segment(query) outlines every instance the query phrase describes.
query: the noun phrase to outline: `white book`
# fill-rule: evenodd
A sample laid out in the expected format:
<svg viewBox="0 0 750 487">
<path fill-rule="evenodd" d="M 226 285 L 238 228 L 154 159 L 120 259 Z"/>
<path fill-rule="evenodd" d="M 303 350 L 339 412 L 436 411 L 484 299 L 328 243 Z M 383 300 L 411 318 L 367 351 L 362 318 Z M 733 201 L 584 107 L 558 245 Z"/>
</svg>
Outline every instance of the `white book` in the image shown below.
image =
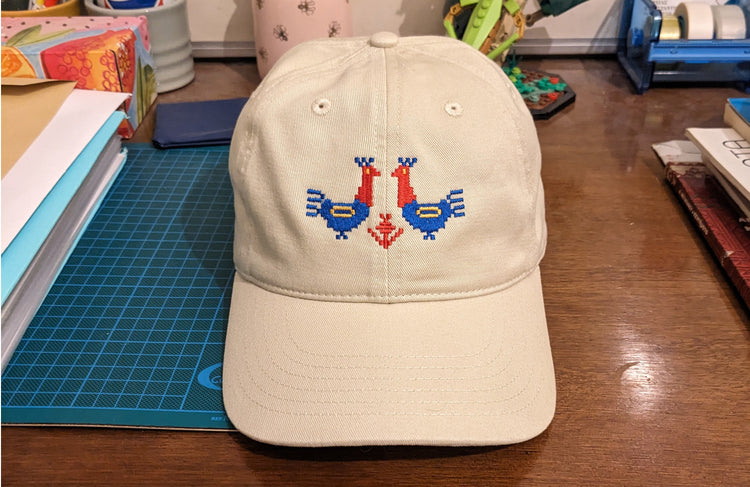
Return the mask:
<svg viewBox="0 0 750 487">
<path fill-rule="evenodd" d="M 114 132 L 117 126 L 113 124 L 112 134 L 105 144 L 87 175 L 74 194 L 42 244 L 29 263 L 24 265 L 25 271 L 9 293 L 2 306 L 0 342 L 2 351 L 0 367 L 4 369 L 32 319 L 36 313 L 61 270 L 123 166 L 127 154 L 122 149 L 120 136 Z M 28 257 L 24 255 L 14 254 L 14 257 Z M 2 283 L 5 287 L 5 275 Z M 6 264 L 13 267 L 15 263 Z"/>
<path fill-rule="evenodd" d="M 108 119 L 130 95 L 126 93 L 74 89 L 62 105 L 51 121 L 2 179 L 0 199 L 0 243 L 3 252 L 18 234 L 42 201 L 77 157 Z"/>
<path fill-rule="evenodd" d="M 687 128 L 686 133 L 687 137 L 700 149 L 704 157 L 704 163 L 725 179 L 723 186 L 731 188 L 727 192 L 735 201 L 740 208 L 747 207 L 750 200 L 750 142 L 746 140 L 737 132 L 730 128 Z"/>
</svg>

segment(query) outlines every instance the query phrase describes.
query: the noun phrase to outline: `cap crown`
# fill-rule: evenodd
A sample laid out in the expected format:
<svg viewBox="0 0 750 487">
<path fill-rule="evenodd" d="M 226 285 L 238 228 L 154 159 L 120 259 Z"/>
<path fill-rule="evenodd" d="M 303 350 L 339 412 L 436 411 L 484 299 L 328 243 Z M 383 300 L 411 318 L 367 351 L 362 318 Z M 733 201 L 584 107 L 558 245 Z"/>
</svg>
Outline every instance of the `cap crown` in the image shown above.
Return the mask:
<svg viewBox="0 0 750 487">
<path fill-rule="evenodd" d="M 392 302 L 448 299 L 482 295 L 508 287 L 536 268 L 546 245 L 540 150 L 533 121 L 518 92 L 496 64 L 462 42 L 440 37 L 399 38 L 384 47 L 365 38 L 320 40 L 302 44 L 289 51 L 274 67 L 254 93 L 238 119 L 229 160 L 236 210 L 234 258 L 237 271 L 246 279 L 270 291 L 303 298 L 337 301 Z"/>
</svg>

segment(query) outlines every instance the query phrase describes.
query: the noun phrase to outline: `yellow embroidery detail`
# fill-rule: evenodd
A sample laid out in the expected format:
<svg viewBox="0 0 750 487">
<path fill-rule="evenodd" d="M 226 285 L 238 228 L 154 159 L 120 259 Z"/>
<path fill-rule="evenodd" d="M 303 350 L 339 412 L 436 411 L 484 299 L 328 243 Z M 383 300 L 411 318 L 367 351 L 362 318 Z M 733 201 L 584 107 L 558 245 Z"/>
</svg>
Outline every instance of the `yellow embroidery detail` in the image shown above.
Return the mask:
<svg viewBox="0 0 750 487">
<path fill-rule="evenodd" d="M 441 209 L 436 206 L 425 206 L 419 207 L 416 211 L 416 215 L 422 218 L 435 218 L 439 217 L 442 213 Z"/>
</svg>

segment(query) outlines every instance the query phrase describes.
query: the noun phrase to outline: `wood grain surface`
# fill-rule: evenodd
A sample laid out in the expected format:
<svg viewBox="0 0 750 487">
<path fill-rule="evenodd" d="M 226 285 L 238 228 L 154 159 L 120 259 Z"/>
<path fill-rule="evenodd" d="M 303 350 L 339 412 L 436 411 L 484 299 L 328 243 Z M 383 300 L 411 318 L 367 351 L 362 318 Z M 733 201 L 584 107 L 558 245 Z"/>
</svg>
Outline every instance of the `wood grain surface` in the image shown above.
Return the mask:
<svg viewBox="0 0 750 487">
<path fill-rule="evenodd" d="M 577 92 L 576 102 L 549 120 L 536 122 L 542 149 L 549 241 L 542 271 L 549 331 L 557 375 L 557 411 L 551 426 L 540 436 L 523 444 L 494 448 L 445 448 L 389 447 L 298 449 L 263 445 L 236 433 L 52 427 L 2 427 L 2 480 L 4 485 L 494 485 L 750 485 L 750 323 L 746 309 L 667 184 L 650 144 L 682 138 L 686 126 L 720 126 L 725 98 L 743 94 L 732 86 L 658 86 L 638 96 L 617 62 L 609 58 L 526 60 L 524 66 L 560 74 Z M 195 81 L 184 89 L 158 96 L 158 103 L 248 96 L 259 81 L 253 61 L 197 62 Z M 151 141 L 153 109 L 133 141 Z"/>
</svg>

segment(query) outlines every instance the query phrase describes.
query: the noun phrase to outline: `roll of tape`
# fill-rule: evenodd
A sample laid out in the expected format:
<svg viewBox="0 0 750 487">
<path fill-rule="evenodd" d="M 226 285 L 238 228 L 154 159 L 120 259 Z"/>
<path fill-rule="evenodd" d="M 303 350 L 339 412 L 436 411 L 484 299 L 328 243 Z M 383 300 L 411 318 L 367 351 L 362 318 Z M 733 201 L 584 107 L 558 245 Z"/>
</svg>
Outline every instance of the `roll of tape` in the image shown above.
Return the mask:
<svg viewBox="0 0 750 487">
<path fill-rule="evenodd" d="M 659 40 L 679 40 L 681 37 L 681 32 L 680 25 L 679 21 L 677 17 L 673 15 L 664 15 L 662 19 L 661 29 L 659 35 Z"/>
<path fill-rule="evenodd" d="M 713 12 L 714 30 L 716 39 L 744 39 L 746 36 L 746 23 L 744 11 L 739 5 L 716 5 L 712 7 Z"/>
<path fill-rule="evenodd" d="M 682 39 L 688 39 L 692 40 L 703 39 L 712 39 L 714 35 L 714 25 L 711 5 L 702 3 L 680 3 L 675 9 L 675 14 L 678 19 L 681 26 Z"/>
</svg>

